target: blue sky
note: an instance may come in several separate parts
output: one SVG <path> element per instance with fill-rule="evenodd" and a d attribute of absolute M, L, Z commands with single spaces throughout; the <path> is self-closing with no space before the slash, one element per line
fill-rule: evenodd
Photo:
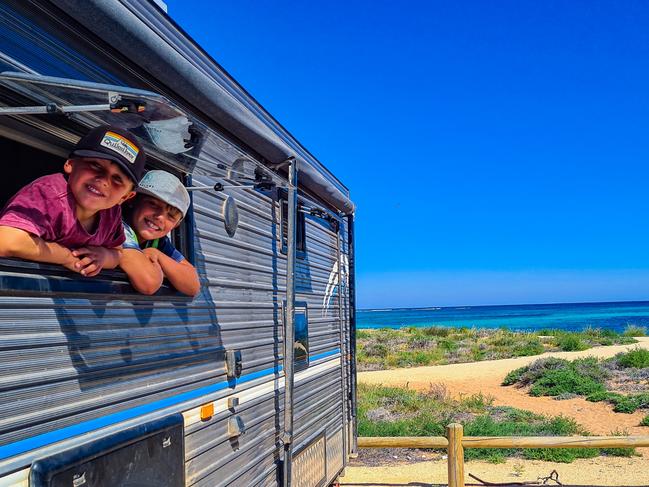
<path fill-rule="evenodd" d="M 649 55 L 649 3 L 638 1 L 457 1 L 367 2 L 191 1 L 168 0 L 169 14 L 273 115 L 349 187 L 357 207 L 357 282 L 359 307 L 428 306 L 649 299 Z"/>

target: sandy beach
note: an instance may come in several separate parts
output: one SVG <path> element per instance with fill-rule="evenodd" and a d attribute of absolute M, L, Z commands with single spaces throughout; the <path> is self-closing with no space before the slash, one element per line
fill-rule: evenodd
<path fill-rule="evenodd" d="M 649 435 L 649 427 L 637 426 L 647 411 L 630 414 L 614 413 L 610 405 L 603 403 L 592 403 L 580 398 L 558 401 L 548 397 L 530 397 L 524 389 L 500 386 L 502 380 L 509 371 L 528 364 L 540 358 L 553 356 L 568 359 L 591 356 L 606 358 L 638 346 L 649 349 L 649 337 L 641 337 L 638 344 L 594 348 L 579 352 L 554 352 L 528 357 L 438 366 L 363 372 L 359 374 L 358 382 L 396 386 L 404 386 L 420 390 L 429 388 L 431 384 L 443 383 L 451 395 L 456 396 L 480 393 L 494 397 L 494 404 L 511 406 L 547 415 L 562 415 L 572 417 L 594 434 L 607 435 L 623 432 L 634 435 Z M 465 471 L 492 482 L 516 482 L 536 480 L 538 476 L 546 476 L 553 468 L 557 468 L 563 485 L 649 485 L 649 448 L 637 449 L 642 456 L 635 458 L 608 458 L 582 459 L 570 464 L 555 464 L 537 461 L 509 460 L 503 464 L 496 465 L 479 461 L 467 462 Z M 341 484 L 349 486 L 424 486 L 444 484 L 446 477 L 446 463 L 442 458 L 415 463 L 403 462 L 384 467 L 349 466 Z M 479 484 L 467 476 L 467 484 Z M 520 479 L 514 474 L 521 473 Z"/>

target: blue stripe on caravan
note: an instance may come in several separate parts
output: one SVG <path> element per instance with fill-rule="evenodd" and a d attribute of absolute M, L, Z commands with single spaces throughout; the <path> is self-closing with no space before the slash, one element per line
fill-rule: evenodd
<path fill-rule="evenodd" d="M 322 353 L 314 356 L 310 357 L 310 361 L 313 361 L 328 357 L 329 356 L 334 355 L 340 352 L 340 348 L 338 348 L 331 351 Z"/>
<path fill-rule="evenodd" d="M 12 443 L 0 447 L 0 460 L 14 456 L 61 441 L 140 416 L 158 410 L 162 409 L 212 393 L 219 391 L 228 387 L 228 382 L 224 381 L 219 383 L 207 386 L 118 412 L 59 429 Z M 236 383 L 245 383 L 264 376 L 278 373 L 282 370 L 282 366 L 265 369 L 245 375 L 236 380 Z M 329 352 L 322 353 L 312 357 L 311 360 L 317 360 L 338 353 L 340 348 Z"/>
<path fill-rule="evenodd" d="M 66 427 L 9 444 L 0 447 L 0 460 L 4 459 L 57 442 L 140 416 L 158 410 L 197 398 L 201 396 L 219 391 L 228 387 L 228 381 L 218 383 L 207 386 L 149 403 Z M 281 371 L 283 367 L 279 366 L 251 373 L 237 379 L 236 383 L 243 383 Z"/>

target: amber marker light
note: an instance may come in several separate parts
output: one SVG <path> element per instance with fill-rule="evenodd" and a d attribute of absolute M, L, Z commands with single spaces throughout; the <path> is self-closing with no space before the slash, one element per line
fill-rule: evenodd
<path fill-rule="evenodd" d="M 210 419 L 214 414 L 214 403 L 210 403 L 205 405 L 201 406 L 200 413 L 200 417 L 202 421 L 204 421 Z"/>

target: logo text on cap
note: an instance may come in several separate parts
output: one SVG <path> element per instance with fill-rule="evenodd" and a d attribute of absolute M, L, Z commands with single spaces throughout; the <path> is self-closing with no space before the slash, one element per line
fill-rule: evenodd
<path fill-rule="evenodd" d="M 129 140 L 119 134 L 109 131 L 107 131 L 99 144 L 120 155 L 126 159 L 132 164 L 134 163 L 140 150 Z"/>

